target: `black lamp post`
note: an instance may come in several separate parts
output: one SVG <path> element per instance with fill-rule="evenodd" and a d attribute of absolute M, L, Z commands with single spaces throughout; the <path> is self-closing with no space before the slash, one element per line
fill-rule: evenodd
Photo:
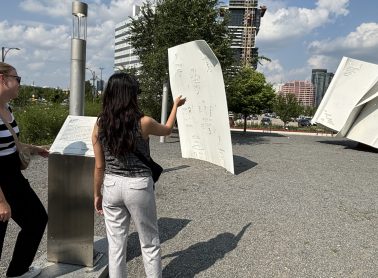
<path fill-rule="evenodd" d="M 20 50 L 19 48 L 15 48 L 11 47 L 10 48 L 4 47 L 2 47 L 2 62 L 6 61 L 5 60 L 5 58 L 7 54 L 10 50 Z"/>

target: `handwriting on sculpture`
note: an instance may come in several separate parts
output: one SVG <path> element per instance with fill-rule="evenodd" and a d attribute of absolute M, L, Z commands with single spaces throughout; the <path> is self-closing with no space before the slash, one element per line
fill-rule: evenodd
<path fill-rule="evenodd" d="M 168 49 L 170 80 L 172 92 L 174 98 L 181 94 L 187 98 L 186 104 L 178 112 L 177 117 L 180 134 L 180 141 L 182 156 L 188 158 L 194 158 L 204 160 L 226 168 L 230 172 L 234 173 L 231 139 L 229 127 L 228 112 L 222 72 L 219 62 L 214 54 L 205 41 L 194 41 Z"/>

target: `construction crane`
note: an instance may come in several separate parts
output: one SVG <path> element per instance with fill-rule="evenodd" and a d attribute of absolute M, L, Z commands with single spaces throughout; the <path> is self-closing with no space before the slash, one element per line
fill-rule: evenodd
<path fill-rule="evenodd" d="M 251 48 L 253 47 L 252 43 L 253 37 L 252 39 L 253 33 L 253 28 L 252 24 L 253 16 L 252 2 L 255 2 L 252 0 L 245 0 L 244 3 L 244 19 L 243 23 L 244 27 L 243 41 L 242 48 L 242 63 L 245 67 L 246 66 L 250 65 L 251 59 Z"/>
<path fill-rule="evenodd" d="M 266 6 L 261 6 L 259 10 L 257 7 L 257 0 L 244 0 L 244 12 L 243 25 L 244 29 L 242 41 L 242 64 L 245 66 L 255 66 L 255 61 L 252 61 L 254 54 L 253 49 L 255 49 L 255 40 L 258 30 L 260 23 L 260 18 L 263 17 L 266 11 Z"/>

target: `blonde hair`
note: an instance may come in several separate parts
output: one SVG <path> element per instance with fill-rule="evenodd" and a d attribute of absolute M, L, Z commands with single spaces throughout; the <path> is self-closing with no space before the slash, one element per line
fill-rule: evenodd
<path fill-rule="evenodd" d="M 11 71 L 15 69 L 14 67 L 6 63 L 2 62 L 0 62 L 0 74 L 7 74 Z"/>

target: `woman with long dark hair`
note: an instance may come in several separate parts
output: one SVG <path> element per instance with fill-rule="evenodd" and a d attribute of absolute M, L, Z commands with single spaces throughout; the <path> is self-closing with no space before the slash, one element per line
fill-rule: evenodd
<path fill-rule="evenodd" d="M 11 217 L 18 225 L 21 229 L 18 235 L 14 249 L 12 259 L 7 270 L 7 277 L 36 277 L 42 270 L 38 268 L 30 267 L 32 263 L 43 235 L 47 221 L 47 216 L 45 208 L 31 187 L 27 179 L 23 176 L 20 166 L 20 160 L 15 140 L 12 133 L 19 135 L 19 128 L 9 105 L 10 100 L 18 97 L 21 78 L 14 67 L 0 61 L 0 171 L 0 257 L 1 255 L 8 222 Z M 31 152 L 46 157 L 49 155 L 48 151 L 37 146 L 27 145 Z"/>
<path fill-rule="evenodd" d="M 103 97 L 103 109 L 94 128 L 92 139 L 95 156 L 94 183 L 94 204 L 96 212 L 104 215 L 109 247 L 109 278 L 116 278 L 127 277 L 126 266 L 126 248 L 129 225 L 132 218 L 138 231 L 145 270 L 147 277 L 162 277 L 160 243 L 159 239 L 154 189 L 154 184 L 150 168 L 138 158 L 141 154 L 148 159 L 150 158 L 149 135 L 165 136 L 171 133 L 175 120 L 178 107 L 185 103 L 185 99 L 180 97 L 175 99 L 171 113 L 165 125 L 160 124 L 150 117 L 144 115 L 138 106 L 137 97 L 140 91 L 139 84 L 135 77 L 126 73 L 115 73 L 108 80 Z M 103 195 L 100 191 L 103 184 Z"/>

